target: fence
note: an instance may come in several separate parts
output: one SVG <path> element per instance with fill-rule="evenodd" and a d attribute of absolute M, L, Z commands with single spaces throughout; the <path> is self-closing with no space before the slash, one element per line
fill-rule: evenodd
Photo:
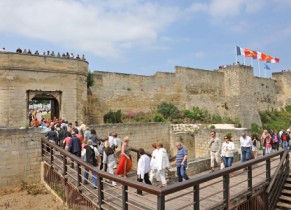
<path fill-rule="evenodd" d="M 257 207 L 251 209 L 267 209 L 268 203 L 265 191 L 270 182 L 273 175 L 279 174 L 283 174 L 278 180 L 283 181 L 288 171 L 289 157 L 287 150 L 283 156 L 283 150 L 243 163 L 180 183 L 175 183 L 163 188 L 138 182 L 132 179 L 116 176 L 100 170 L 84 162 L 79 158 L 42 138 L 42 156 L 45 163 L 45 180 L 68 204 L 76 209 L 141 209 L 156 209 L 160 210 L 169 209 L 231 209 L 236 207 L 239 209 L 247 209 L 247 205 Z M 143 196 L 136 194 L 137 189 L 141 190 L 145 192 Z M 84 176 L 85 172 L 89 173 L 89 179 Z M 92 180 L 97 179 L 96 186 Z M 117 182 L 116 186 L 112 184 L 112 181 Z M 84 184 L 85 180 L 89 184 Z"/>

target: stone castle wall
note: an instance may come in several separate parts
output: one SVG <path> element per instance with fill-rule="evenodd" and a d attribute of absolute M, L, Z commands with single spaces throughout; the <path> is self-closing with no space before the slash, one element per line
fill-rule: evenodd
<path fill-rule="evenodd" d="M 291 99 L 288 90 L 291 80 L 277 74 L 275 79 L 258 78 L 253 76 L 253 71 L 252 67 L 241 65 L 234 65 L 218 71 L 211 71 L 181 67 L 176 67 L 175 73 L 163 73 L 159 72 L 152 76 L 145 76 L 95 71 L 94 74 L 95 85 L 91 88 L 92 93 L 89 97 L 89 105 L 91 108 L 91 121 L 94 123 L 103 123 L 103 116 L 110 110 L 116 111 L 120 109 L 123 112 L 136 112 L 141 111 L 146 112 L 152 110 L 159 104 L 164 101 L 172 103 L 180 109 L 191 109 L 195 106 L 208 110 L 211 113 L 240 119 L 243 127 L 250 127 L 251 123 L 261 124 L 260 117 L 258 111 L 274 108 L 276 109 L 288 104 Z M 94 106 L 100 109 L 92 108 Z"/>
<path fill-rule="evenodd" d="M 42 135 L 40 134 L 38 129 L 0 129 L 0 169 L 0 186 L 4 188 L 10 186 L 18 186 L 20 187 L 22 180 L 28 183 L 40 181 L 40 172 L 41 150 L 41 144 L 40 140 Z"/>
<path fill-rule="evenodd" d="M 94 72 L 94 76 L 95 82 L 93 87 L 91 87 L 92 93 L 89 97 L 90 107 L 98 105 L 99 109 L 92 109 L 91 115 L 93 120 L 96 120 L 92 123 L 102 123 L 104 114 L 111 110 L 115 111 L 121 109 L 122 112 L 139 111 L 147 112 L 153 109 L 159 104 L 164 101 L 172 103 L 181 109 L 190 109 L 194 106 L 207 109 L 213 113 L 225 114 L 223 95 L 224 95 L 224 89 L 221 85 L 223 82 L 223 73 L 196 69 L 195 70 L 188 68 L 176 67 L 176 73 L 163 73 L 159 72 L 152 76 L 145 76 L 125 74 L 104 72 Z"/>
<path fill-rule="evenodd" d="M 0 55 L 0 92 L 1 96 L 0 101 L 0 127 L 26 127 L 28 116 L 28 91 L 45 91 L 58 92 L 62 95 L 59 100 L 60 106 L 60 117 L 67 119 L 71 122 L 80 119 L 84 118 L 83 110 L 87 103 L 87 90 L 86 81 L 88 69 L 88 63 L 84 61 L 70 59 L 22 54 L 2 52 Z"/>

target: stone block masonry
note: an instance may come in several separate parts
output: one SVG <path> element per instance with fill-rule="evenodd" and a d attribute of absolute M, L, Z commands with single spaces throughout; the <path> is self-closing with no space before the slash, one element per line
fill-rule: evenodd
<path fill-rule="evenodd" d="M 36 182 L 40 181 L 40 173 L 41 151 L 41 145 L 40 141 L 42 134 L 40 134 L 39 129 L 0 129 L 0 169 L 0 187 L 3 188 L 14 186 L 21 186 L 22 180 L 28 183 Z"/>

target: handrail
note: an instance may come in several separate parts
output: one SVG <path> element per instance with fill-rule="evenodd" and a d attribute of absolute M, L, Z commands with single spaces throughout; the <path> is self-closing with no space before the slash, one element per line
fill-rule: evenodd
<path fill-rule="evenodd" d="M 139 182 L 135 182 L 129 179 L 113 175 L 103 171 L 83 161 L 83 160 L 67 151 L 60 147 L 50 142 L 44 138 L 41 138 L 41 141 L 47 144 L 52 147 L 56 150 L 63 153 L 66 156 L 73 160 L 77 163 L 84 166 L 91 171 L 97 173 L 97 175 L 101 176 L 101 177 L 115 181 L 120 183 L 123 185 L 129 186 L 135 188 L 141 189 L 141 190 L 155 195 L 159 195 L 160 193 L 160 188 L 156 186 L 150 185 L 143 185 L 145 184 Z"/>
<path fill-rule="evenodd" d="M 248 161 L 235 166 L 234 166 L 213 172 L 213 173 L 198 177 L 185 181 L 181 183 L 176 183 L 172 185 L 170 185 L 161 189 L 162 193 L 162 194 L 166 195 L 183 189 L 197 185 L 203 182 L 204 182 L 220 177 L 224 175 L 229 174 L 235 171 L 243 169 L 252 165 L 256 164 L 265 160 L 269 160 L 270 158 L 275 157 L 284 152 L 285 151 L 278 151 L 273 153 L 272 153 L 265 156 L 259 157 L 253 160 Z"/>
<path fill-rule="evenodd" d="M 270 183 L 267 189 L 266 188 L 266 193 L 270 193 L 271 189 L 272 188 L 274 184 L 276 179 L 275 179 L 279 173 L 281 168 L 283 164 L 286 160 L 287 155 L 289 155 L 289 151 L 287 150 L 285 150 L 282 157 L 280 162 L 274 174 L 273 178 Z"/>
<path fill-rule="evenodd" d="M 213 205 L 219 208 L 223 206 L 226 208 L 230 207 L 230 202 L 240 195 L 230 196 L 230 188 L 231 190 L 230 181 L 230 174 L 235 171 L 242 170 L 240 169 L 248 168 L 247 179 L 248 181 L 246 190 L 241 192 L 249 196 L 252 195 L 252 191 L 253 187 L 252 182 L 252 171 L 254 170 L 253 165 L 265 161 L 266 169 L 262 174 L 265 174 L 264 179 L 260 184 L 265 186 L 274 182 L 271 178 L 271 163 L 274 160 L 278 161 L 278 158 L 273 158 L 280 156 L 283 160 L 288 158 L 286 151 L 281 150 L 244 163 L 220 170 L 213 173 L 194 178 L 186 181 L 172 184 L 162 188 L 155 186 L 142 183 L 129 179 L 110 174 L 99 169 L 85 162 L 78 157 L 74 155 L 43 138 L 42 139 L 42 155 L 45 155 L 49 165 L 53 166 L 55 164 L 52 149 L 58 152 L 60 152 L 63 157 L 64 168 L 66 166 L 66 162 L 71 160 L 73 162 L 77 165 L 77 175 L 78 179 L 80 175 L 79 167 L 85 168 L 85 169 L 97 174 L 99 186 L 98 189 L 98 205 L 101 206 L 103 202 L 104 198 L 103 185 L 104 179 L 109 179 L 110 181 L 114 181 L 122 185 L 122 207 L 131 205 L 129 200 L 127 191 L 128 187 L 146 192 L 156 197 L 156 201 L 157 209 L 164 210 L 166 207 L 165 203 L 170 204 L 166 201 L 175 200 L 170 198 L 165 199 L 165 196 L 172 194 L 176 199 L 181 196 L 174 194 L 187 188 L 192 189 L 193 195 L 193 199 L 189 205 L 193 205 L 195 208 L 199 209 L 201 199 L 200 194 L 200 188 L 203 183 L 218 178 L 222 178 L 223 188 L 223 194 L 219 191 L 220 195 L 223 195 L 223 200 Z M 45 150 L 44 147 L 51 148 L 50 153 L 44 154 Z M 78 180 L 77 186 L 80 186 L 80 180 Z M 135 152 L 136 148 L 130 148 Z M 279 173 L 277 168 L 275 175 Z M 283 166 L 280 162 L 279 167 Z"/>

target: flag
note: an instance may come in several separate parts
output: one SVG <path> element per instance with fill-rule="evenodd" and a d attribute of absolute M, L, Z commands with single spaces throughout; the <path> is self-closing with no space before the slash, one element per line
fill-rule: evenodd
<path fill-rule="evenodd" d="M 244 49 L 237 46 L 236 48 L 237 54 L 238 55 L 245 55 L 244 50 Z"/>
<path fill-rule="evenodd" d="M 261 52 L 260 61 L 270 61 L 274 58 L 269 55 L 262 53 Z"/>
<path fill-rule="evenodd" d="M 265 63 L 264 68 L 264 69 L 269 70 L 271 70 L 269 66 Z"/>
<path fill-rule="evenodd" d="M 257 52 L 249 49 L 244 49 L 244 53 L 246 57 L 251 57 L 255 59 L 257 58 Z"/>
<path fill-rule="evenodd" d="M 265 62 L 270 63 L 279 63 L 279 60 L 281 59 L 276 58 L 272 58 L 272 59 Z"/>

